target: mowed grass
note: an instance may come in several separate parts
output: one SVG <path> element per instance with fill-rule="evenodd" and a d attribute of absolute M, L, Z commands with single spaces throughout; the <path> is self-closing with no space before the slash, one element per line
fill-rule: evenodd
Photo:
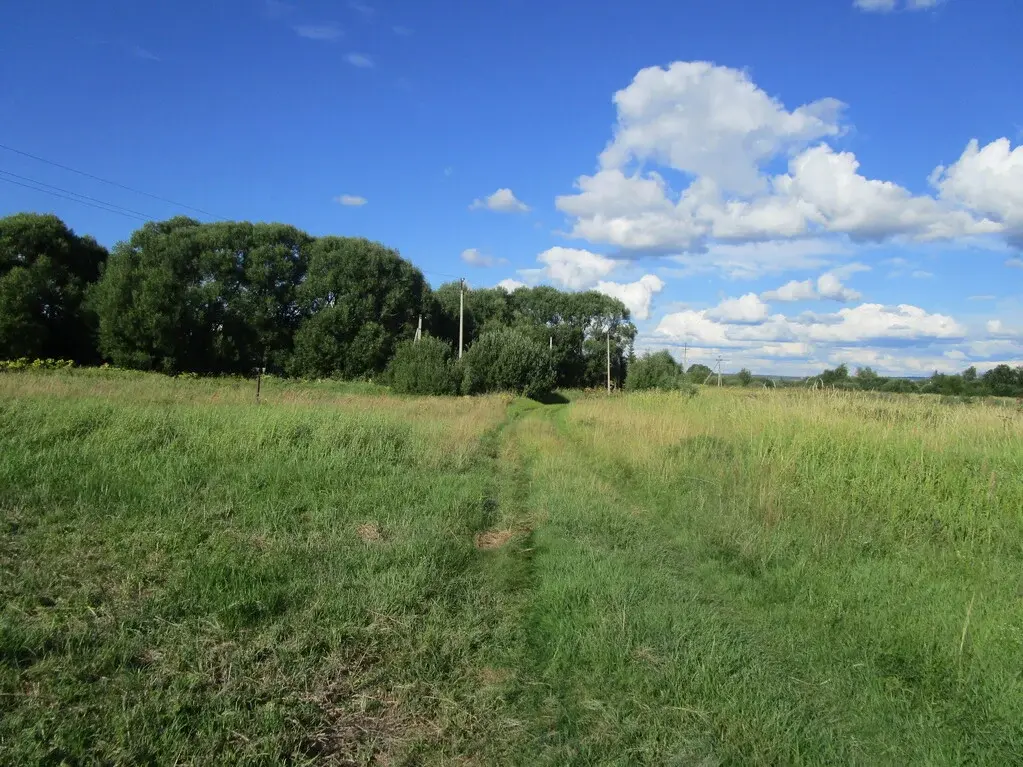
<path fill-rule="evenodd" d="M 80 372 L 0 375 L 0 762 L 451 764 L 1018 764 L 1023 745 L 1023 416 L 1012 404 L 947 404 L 935 398 L 793 391 L 704 390 L 693 399 L 671 394 L 587 397 L 554 406 L 496 398 L 397 398 L 377 388 L 269 381 L 257 407 L 252 381 L 179 381 L 145 374 Z"/>

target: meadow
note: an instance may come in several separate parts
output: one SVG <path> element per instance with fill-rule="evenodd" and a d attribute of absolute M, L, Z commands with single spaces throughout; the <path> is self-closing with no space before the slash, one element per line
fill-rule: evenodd
<path fill-rule="evenodd" d="M 257 406 L 251 380 L 170 378 L 118 370 L 0 373 L 0 764 L 247 764 L 1010 764 L 1023 752 L 1023 414 L 1012 401 L 961 402 L 920 395 L 703 388 L 695 398 L 673 392 L 607 396 L 575 393 L 550 406 L 511 397 L 405 398 L 368 385 L 266 381 Z"/>

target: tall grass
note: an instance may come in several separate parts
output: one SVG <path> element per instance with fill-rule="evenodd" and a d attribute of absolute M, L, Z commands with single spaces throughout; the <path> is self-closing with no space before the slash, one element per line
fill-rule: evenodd
<path fill-rule="evenodd" d="M 156 763 L 773 764 L 1013 764 L 1023 752 L 1023 580 L 1023 414 L 1011 406 L 833 392 L 706 390 L 694 399 L 673 394 L 586 397 L 555 406 L 497 398 L 399 398 L 372 386 L 268 381 L 256 406 L 253 382 L 179 379 L 98 371 L 0 374 L 0 763 Z"/>

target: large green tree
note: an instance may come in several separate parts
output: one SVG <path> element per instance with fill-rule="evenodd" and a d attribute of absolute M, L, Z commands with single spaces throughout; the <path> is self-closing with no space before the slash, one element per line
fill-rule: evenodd
<path fill-rule="evenodd" d="M 91 237 L 79 237 L 56 216 L 24 213 L 0 219 L 0 358 L 62 358 L 84 363 L 94 362 L 98 358 L 95 341 L 95 318 L 89 307 L 87 296 L 90 286 L 99 276 L 108 252 Z"/>
<path fill-rule="evenodd" d="M 265 363 L 280 369 L 288 358 L 301 316 L 296 289 L 305 275 L 306 253 L 312 239 L 291 226 L 242 222 L 202 224 L 190 218 L 178 217 L 167 221 L 147 224 L 115 248 L 94 297 L 100 320 L 100 345 L 104 355 L 120 367 L 208 373 L 245 373 Z"/>
<path fill-rule="evenodd" d="M 429 288 L 421 272 L 394 250 L 362 238 L 322 237 L 311 245 L 307 277 L 298 291 L 300 305 L 306 317 L 296 335 L 292 371 L 303 376 L 356 378 L 382 372 L 393 354 L 397 343 L 412 336 L 419 316 L 428 310 L 432 300 Z"/>

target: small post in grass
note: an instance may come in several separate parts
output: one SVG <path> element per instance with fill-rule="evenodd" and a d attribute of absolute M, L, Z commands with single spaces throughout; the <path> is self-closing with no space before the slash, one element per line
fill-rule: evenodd
<path fill-rule="evenodd" d="M 261 378 L 265 371 L 265 355 L 263 361 L 263 366 L 256 368 L 257 385 L 256 392 L 256 405 L 260 404 L 261 382 Z"/>

